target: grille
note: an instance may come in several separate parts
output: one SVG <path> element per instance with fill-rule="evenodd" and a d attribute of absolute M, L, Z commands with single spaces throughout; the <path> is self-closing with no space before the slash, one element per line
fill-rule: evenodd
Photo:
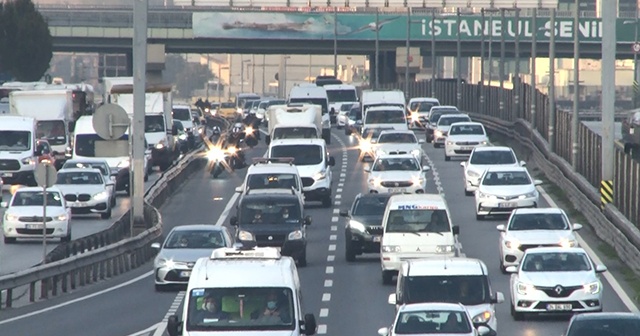
<path fill-rule="evenodd" d="M 412 185 L 412 182 L 410 181 L 384 181 L 386 182 L 381 182 L 381 186 L 389 188 L 404 187 L 408 187 Z"/>
<path fill-rule="evenodd" d="M 545 247 L 557 247 L 561 245 L 557 244 L 524 244 L 526 245 L 521 245 L 519 246 L 519 250 L 523 251 L 523 252 L 530 248 Z"/>
<path fill-rule="evenodd" d="M 65 200 L 71 202 L 75 202 L 77 200 L 77 196 L 74 194 L 68 194 L 64 196 Z"/>
<path fill-rule="evenodd" d="M 181 271 L 183 270 L 172 270 L 166 273 L 164 280 L 167 281 L 181 282 L 180 281 L 188 282 L 189 278 L 190 277 L 182 277 L 181 275 Z"/>
<path fill-rule="evenodd" d="M 518 195 L 514 196 L 495 196 L 499 199 L 504 200 L 509 200 L 516 199 L 520 196 Z"/>
<path fill-rule="evenodd" d="M 11 170 L 19 170 L 20 168 L 20 164 L 18 160 L 8 159 L 0 159 L 0 170 L 6 171 Z"/>
<path fill-rule="evenodd" d="M 315 182 L 313 178 L 305 177 L 301 179 L 304 187 L 308 187 L 314 184 L 314 182 Z"/>
<path fill-rule="evenodd" d="M 405 151 L 390 151 L 389 154 L 392 155 L 407 154 L 407 152 Z"/>
<path fill-rule="evenodd" d="M 383 229 L 382 226 L 370 226 L 366 228 L 367 233 L 374 235 L 380 235 L 383 233 Z"/>
<path fill-rule="evenodd" d="M 285 240 L 286 236 L 282 234 L 274 234 L 270 235 L 264 234 L 260 234 L 262 235 L 256 235 L 256 241 L 259 246 L 282 246 Z M 272 237 L 271 241 L 268 237 Z"/>
<path fill-rule="evenodd" d="M 479 145 L 479 142 L 456 142 L 457 145 L 466 146 Z"/>
<path fill-rule="evenodd" d="M 473 151 L 471 150 L 455 150 L 453 151 L 457 154 L 469 154 Z"/>
<path fill-rule="evenodd" d="M 91 195 L 87 194 L 79 194 L 78 196 L 78 200 L 82 202 L 85 202 L 90 200 L 91 199 Z"/>
<path fill-rule="evenodd" d="M 548 287 L 536 286 L 535 288 L 544 292 L 545 292 L 546 295 L 550 297 L 557 298 L 567 297 L 572 294 L 575 290 L 581 289 L 584 287 L 582 286 L 573 286 L 565 287 L 558 285 L 559 286 Z"/>
<path fill-rule="evenodd" d="M 20 217 L 17 219 L 21 222 L 32 223 L 40 223 L 43 221 L 43 217 L 41 216 L 22 216 L 24 217 Z M 46 221 L 49 222 L 53 220 L 52 217 L 46 217 Z"/>
<path fill-rule="evenodd" d="M 16 230 L 18 234 L 38 235 L 42 235 L 42 229 L 30 229 L 18 228 Z M 47 228 L 46 230 L 46 234 L 49 235 L 53 233 L 54 231 L 54 229 Z"/>

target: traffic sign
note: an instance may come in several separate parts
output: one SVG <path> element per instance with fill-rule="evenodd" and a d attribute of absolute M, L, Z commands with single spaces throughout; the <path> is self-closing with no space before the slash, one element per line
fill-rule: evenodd
<path fill-rule="evenodd" d="M 53 186 L 56 182 L 57 178 L 57 171 L 53 165 L 41 163 L 37 163 L 35 170 L 35 179 L 39 186 L 43 188 L 49 188 Z"/>
<path fill-rule="evenodd" d="M 637 42 L 632 45 L 632 51 L 635 53 L 640 53 L 640 42 Z"/>
<path fill-rule="evenodd" d="M 130 125 L 130 119 L 126 112 L 121 106 L 114 104 L 105 104 L 98 108 L 93 115 L 93 119 L 92 121 L 94 129 L 100 137 L 106 140 L 115 140 L 119 139 L 123 136 Z"/>

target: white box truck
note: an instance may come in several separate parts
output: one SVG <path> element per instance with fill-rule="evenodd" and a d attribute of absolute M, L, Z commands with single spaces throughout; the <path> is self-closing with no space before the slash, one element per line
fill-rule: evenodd
<path fill-rule="evenodd" d="M 316 138 L 322 138 L 322 107 L 318 105 L 308 104 L 292 104 L 288 105 L 276 105 L 269 107 L 267 112 L 269 117 L 268 132 L 269 133 L 266 137 L 266 143 L 269 144 L 271 140 L 303 138 L 303 139 Z"/>

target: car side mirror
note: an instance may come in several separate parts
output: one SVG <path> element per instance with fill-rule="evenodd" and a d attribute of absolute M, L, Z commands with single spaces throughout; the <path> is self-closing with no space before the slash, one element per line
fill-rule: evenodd
<path fill-rule="evenodd" d="M 362 125 L 363 124 L 362 120 L 356 120 L 356 125 Z"/>
<path fill-rule="evenodd" d="M 506 267 L 505 271 L 508 273 L 517 273 L 517 267 L 515 266 L 509 266 L 507 267 Z"/>
<path fill-rule="evenodd" d="M 8 206 L 8 202 L 2 201 L 4 202 L 0 202 L 0 207 L 5 208 L 9 207 Z"/>
<path fill-rule="evenodd" d="M 462 161 L 461 163 L 460 161 L 460 166 L 464 168 L 466 165 L 466 161 Z"/>
<path fill-rule="evenodd" d="M 543 183 L 543 181 L 539 180 L 534 180 L 534 184 L 535 186 L 542 185 Z"/>
<path fill-rule="evenodd" d="M 238 193 L 242 193 L 242 186 L 239 186 L 235 188 L 235 192 Z"/>
<path fill-rule="evenodd" d="M 328 165 L 333 167 L 334 165 L 335 167 L 335 160 L 333 156 L 330 156 L 328 161 Z"/>
<path fill-rule="evenodd" d="M 487 335 L 492 331 L 489 328 L 483 325 L 478 325 L 476 329 L 477 329 L 479 335 L 482 336 Z"/>
<path fill-rule="evenodd" d="M 573 223 L 572 227 L 574 231 L 578 231 L 578 230 L 582 229 L 583 226 L 580 224 L 576 224 L 578 223 L 574 224 Z"/>
<path fill-rule="evenodd" d="M 596 268 L 596 273 L 603 273 L 607 271 L 607 267 L 604 265 L 597 265 Z"/>
<path fill-rule="evenodd" d="M 418 142 L 420 144 L 424 144 L 425 143 L 425 139 L 419 139 Z"/>
<path fill-rule="evenodd" d="M 303 220 L 303 224 L 306 225 L 311 225 L 312 223 L 312 218 L 309 216 L 305 216 Z"/>
<path fill-rule="evenodd" d="M 422 168 L 423 172 L 429 172 L 431 169 L 431 167 L 427 165 L 428 166 L 423 166 Z"/>
<path fill-rule="evenodd" d="M 151 248 L 156 249 L 160 249 L 161 246 L 160 243 L 156 242 L 154 244 L 153 242 L 150 246 Z"/>
<path fill-rule="evenodd" d="M 521 167 L 525 167 L 526 166 L 526 162 L 524 161 L 520 161 L 520 165 Z"/>
<path fill-rule="evenodd" d="M 387 336 L 389 333 L 389 328 L 383 327 L 385 328 L 380 328 L 378 331 L 378 335 L 383 336 Z"/>
<path fill-rule="evenodd" d="M 501 303 L 505 301 L 504 294 L 501 292 L 495 292 L 491 299 L 491 303 L 496 304 L 497 304 Z"/>
<path fill-rule="evenodd" d="M 314 314 L 305 314 L 304 319 L 304 330 L 305 328 L 304 334 L 307 335 L 315 335 L 315 334 L 317 330 L 317 325 Z"/>
<path fill-rule="evenodd" d="M 506 226 L 504 225 L 498 225 L 497 224 L 496 229 L 501 232 L 505 232 L 506 230 Z"/>
<path fill-rule="evenodd" d="M 179 320 L 177 315 L 173 315 L 168 318 L 167 325 L 167 331 L 169 335 L 170 336 L 175 336 L 182 335 L 182 324 Z"/>
<path fill-rule="evenodd" d="M 230 225 L 235 226 L 239 225 L 238 224 L 238 220 L 236 216 L 232 216 L 234 217 L 231 217 L 229 221 L 230 221 Z"/>
<path fill-rule="evenodd" d="M 341 211 L 340 209 L 339 215 L 342 217 L 348 217 L 349 215 L 349 214 L 348 210 L 346 210 L 342 209 Z"/>
<path fill-rule="evenodd" d="M 397 304 L 397 300 L 396 293 L 393 293 L 389 295 L 388 299 L 388 303 L 391 305 L 395 305 Z"/>
<path fill-rule="evenodd" d="M 459 235 L 460 233 L 460 227 L 456 225 L 455 224 L 452 228 L 452 231 L 454 235 Z"/>

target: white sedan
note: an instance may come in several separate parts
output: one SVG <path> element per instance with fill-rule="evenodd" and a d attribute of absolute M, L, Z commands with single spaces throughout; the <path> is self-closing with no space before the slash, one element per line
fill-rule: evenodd
<path fill-rule="evenodd" d="M 565 212 L 559 208 L 539 208 L 537 209 L 517 209 L 513 211 L 508 221 L 507 225 L 498 225 L 497 230 L 501 232 L 499 241 L 500 259 L 500 267 L 502 272 L 506 274 L 506 267 L 511 266 L 517 266 L 520 262 L 526 250 L 530 248 L 547 246 L 552 247 L 574 247 L 579 246 L 575 233 L 582 228 L 582 224 L 571 224 Z"/>
<path fill-rule="evenodd" d="M 468 160 L 460 163 L 464 170 L 464 176 L 465 196 L 472 196 L 479 185 L 480 178 L 486 169 L 496 166 L 505 167 L 523 167 L 527 164 L 523 161 L 518 162 L 516 154 L 510 147 L 502 146 L 490 146 L 486 147 L 477 147 L 473 149 Z"/>
<path fill-rule="evenodd" d="M 424 193 L 426 189 L 426 178 L 425 173 L 430 170 L 430 166 L 421 167 L 418 159 L 411 154 L 402 154 L 400 155 L 390 155 L 378 156 L 372 165 L 371 169 L 364 171 L 369 173 L 368 180 L 368 188 L 370 193 Z"/>
<path fill-rule="evenodd" d="M 603 265 L 594 265 L 585 251 L 581 248 L 545 247 L 527 249 L 519 267 L 509 266 L 506 272 L 513 273 L 510 280 L 511 300 L 511 314 L 514 320 L 523 320 L 526 314 L 566 314 L 582 312 L 597 312 L 602 311 L 602 293 L 603 287 L 598 274 L 604 272 L 608 269 Z"/>
<path fill-rule="evenodd" d="M 446 303 L 418 303 L 404 305 L 399 308 L 391 328 L 382 328 L 377 331 L 380 336 L 411 335 L 448 335 L 473 336 L 486 335 L 491 331 L 487 326 L 481 326 L 475 327 L 467 310 L 462 304 Z"/>
<path fill-rule="evenodd" d="M 58 171 L 57 180 L 55 186 L 61 190 L 73 214 L 99 214 L 103 220 L 111 218 L 112 210 L 110 202 L 111 197 L 110 190 L 105 181 L 100 170 L 92 168 L 68 168 Z"/>
<path fill-rule="evenodd" d="M 43 209 L 44 201 L 42 188 L 38 187 L 23 187 L 16 190 L 10 201 L 1 203 L 2 207 L 7 208 L 2 219 L 2 225 L 5 244 L 14 243 L 17 238 L 42 238 L 43 232 Z M 71 241 L 71 230 L 69 222 L 71 216 L 70 209 L 68 209 L 61 190 L 55 187 L 47 188 L 47 203 L 46 210 L 47 214 L 46 229 L 46 234 L 47 238 L 60 238 L 62 242 Z"/>
<path fill-rule="evenodd" d="M 419 140 L 416 137 L 413 131 L 399 131 L 392 130 L 381 132 L 376 143 L 376 156 L 391 154 L 412 154 L 418 159 L 421 164 L 425 153 L 424 152 L 421 145 L 425 142 L 423 139 Z"/>
<path fill-rule="evenodd" d="M 466 157 L 470 155 L 474 148 L 481 146 L 489 146 L 490 144 L 485 128 L 481 123 L 475 122 L 459 122 L 451 125 L 445 143 L 445 161 L 450 161 L 452 157 Z"/>
<path fill-rule="evenodd" d="M 453 123 L 464 122 L 470 122 L 472 121 L 468 115 L 460 113 L 461 114 L 446 114 L 441 116 L 438 120 L 437 126 L 434 131 L 434 137 L 433 142 L 434 148 L 438 148 L 444 145 L 449 132 L 450 128 Z"/>
<path fill-rule="evenodd" d="M 485 216 L 496 215 L 507 215 L 511 214 L 512 210 L 519 208 L 537 208 L 539 201 L 539 194 L 536 188 L 542 181 L 532 179 L 525 167 L 493 167 L 486 170 L 482 177 L 475 195 L 476 219 L 483 220 Z"/>

